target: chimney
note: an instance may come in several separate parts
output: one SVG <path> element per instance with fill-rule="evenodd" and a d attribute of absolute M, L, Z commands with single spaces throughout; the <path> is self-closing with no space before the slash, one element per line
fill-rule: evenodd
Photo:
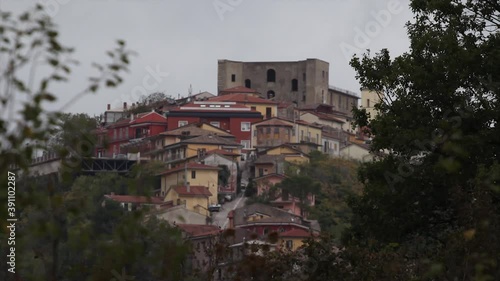
<path fill-rule="evenodd" d="M 107 110 L 110 110 L 110 104 L 107 104 Z"/>
<path fill-rule="evenodd" d="M 126 110 L 127 108 L 127 104 L 125 101 L 123 104 L 123 109 Z"/>

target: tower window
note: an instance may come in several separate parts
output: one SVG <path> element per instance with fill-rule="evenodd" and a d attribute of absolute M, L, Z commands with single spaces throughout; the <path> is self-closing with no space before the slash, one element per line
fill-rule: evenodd
<path fill-rule="evenodd" d="M 294 91 L 298 91 L 298 80 L 296 79 L 292 79 L 291 84 L 291 90 Z"/>
<path fill-rule="evenodd" d="M 276 73 L 274 69 L 269 69 L 267 72 L 267 82 L 276 82 Z"/>
<path fill-rule="evenodd" d="M 245 82 L 245 87 L 247 88 L 251 88 L 251 80 L 250 79 L 246 79 Z"/>
<path fill-rule="evenodd" d="M 274 98 L 275 96 L 275 92 L 271 90 L 272 91 L 268 91 L 267 94 L 267 98 L 270 99 Z"/>
<path fill-rule="evenodd" d="M 237 75 L 233 74 L 231 76 L 231 81 L 234 82 L 235 82 L 236 78 L 236 76 Z"/>

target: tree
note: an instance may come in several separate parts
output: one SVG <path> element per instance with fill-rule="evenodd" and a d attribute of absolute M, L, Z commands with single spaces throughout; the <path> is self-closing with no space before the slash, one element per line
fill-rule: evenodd
<path fill-rule="evenodd" d="M 415 278 L 439 280 L 495 280 L 500 278 L 499 263 L 500 242 L 493 234 L 500 230 L 500 208 L 498 191 L 500 143 L 500 128 L 498 124 L 500 113 L 500 84 L 495 79 L 500 76 L 500 6 L 497 1 L 478 1 L 444 0 L 422 1 L 415 0 L 410 2 L 416 21 L 407 25 L 411 44 L 410 51 L 393 59 L 385 48 L 373 57 L 369 53 L 360 58 L 354 58 L 351 62 L 363 87 L 377 91 L 382 101 L 375 106 L 379 114 L 370 122 L 362 111 L 356 111 L 357 125 L 366 126 L 374 136 L 371 150 L 390 152 L 381 161 L 364 164 L 360 170 L 360 180 L 366 185 L 363 195 L 350 201 L 354 214 L 352 228 L 344 238 L 344 242 L 359 246 L 375 241 L 371 254 L 378 254 L 389 245 L 395 245 L 393 252 L 407 257 L 399 272 L 408 272 Z"/>

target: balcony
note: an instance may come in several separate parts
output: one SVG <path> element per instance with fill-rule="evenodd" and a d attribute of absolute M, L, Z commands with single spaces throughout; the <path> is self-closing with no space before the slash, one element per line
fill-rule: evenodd
<path fill-rule="evenodd" d="M 307 137 L 301 137 L 300 140 L 302 142 L 317 143 L 317 138 Z"/>

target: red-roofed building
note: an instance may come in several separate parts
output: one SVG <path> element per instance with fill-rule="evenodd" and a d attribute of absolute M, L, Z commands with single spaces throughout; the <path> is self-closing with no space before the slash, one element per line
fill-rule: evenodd
<path fill-rule="evenodd" d="M 253 89 L 247 87 L 241 86 L 237 86 L 235 87 L 229 88 L 222 90 L 219 92 L 219 96 L 233 94 L 245 94 L 257 97 L 260 97 L 261 95 L 260 93 Z"/>
<path fill-rule="evenodd" d="M 167 126 L 167 119 L 163 116 L 155 112 L 147 112 L 149 113 L 133 114 L 127 118 L 119 120 L 116 122 L 104 128 L 100 128 L 97 132 L 98 142 L 95 153 L 97 157 L 117 157 L 117 155 L 126 153 L 126 151 L 122 151 L 121 146 L 147 138 L 158 135 L 166 130 Z"/>
<path fill-rule="evenodd" d="M 177 199 L 169 192 L 174 188 L 178 186 L 184 186 L 188 183 L 192 186 L 205 186 L 211 194 L 205 193 L 203 194 L 208 195 L 208 203 L 215 204 L 218 202 L 218 178 L 220 167 L 212 166 L 196 163 L 189 163 L 185 162 L 185 164 L 181 165 L 165 171 L 159 174 L 161 177 L 161 194 L 165 195 L 167 200 L 172 200 Z M 177 191 L 182 192 L 182 188 Z"/>
<path fill-rule="evenodd" d="M 246 148 L 250 148 L 251 140 L 251 124 L 258 121 L 262 120 L 262 115 L 261 113 L 246 106 L 235 102 L 196 101 L 177 108 L 164 113 L 168 120 L 168 128 L 171 130 L 193 123 L 208 123 L 227 131 L 231 134 L 235 136 L 237 142 L 241 144 Z"/>
<path fill-rule="evenodd" d="M 165 198 L 166 201 L 172 201 L 175 206 L 183 205 L 187 208 L 185 209 L 196 212 L 205 216 L 209 216 L 208 207 L 210 204 L 210 199 L 213 195 L 210 191 L 208 187 L 199 185 L 194 185 L 186 184 L 188 185 L 174 186 L 170 187 L 167 191 Z"/>
<path fill-rule="evenodd" d="M 273 101 L 250 95 L 241 93 L 234 93 L 232 94 L 223 95 L 208 99 L 209 101 L 218 102 L 234 102 L 237 104 L 243 105 L 249 107 L 254 111 L 260 112 L 264 117 L 266 119 L 277 116 L 277 107 L 278 103 Z"/>

